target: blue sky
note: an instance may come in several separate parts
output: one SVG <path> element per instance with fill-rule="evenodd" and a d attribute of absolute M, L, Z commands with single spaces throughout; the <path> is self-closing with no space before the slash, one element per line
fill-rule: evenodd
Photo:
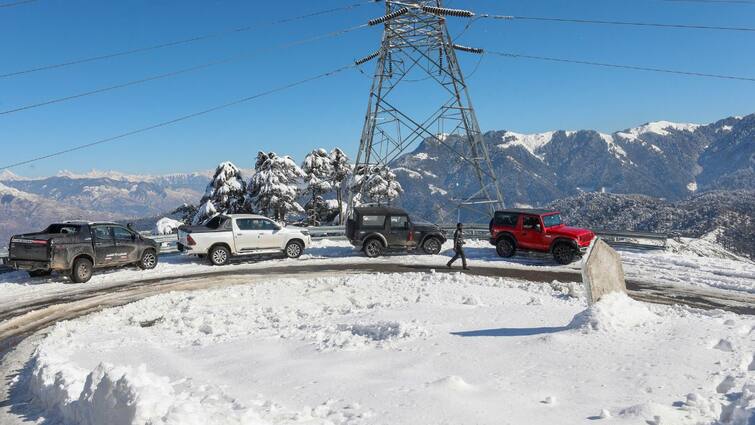
<path fill-rule="evenodd" d="M 653 120 L 706 123 L 731 115 L 755 113 L 755 83 L 689 77 L 485 56 L 469 82 L 482 129 L 526 132 L 590 128 L 611 132 Z M 342 146 L 352 157 L 357 149 L 371 78 L 353 70 L 339 75 L 192 120 L 70 154 L 13 169 L 18 174 L 30 176 L 49 175 L 63 169 L 81 172 L 93 169 L 140 173 L 168 173 L 210 169 L 222 160 L 232 160 L 242 167 L 252 167 L 257 150 L 271 150 L 300 159 L 312 148 Z M 377 26 L 330 39 L 260 54 L 243 60 L 174 77 L 0 117 L 0 166 L 132 130 L 256 93 L 344 65 L 377 49 L 382 29 Z M 274 2 L 227 0 L 132 0 L 126 1 L 42 0 L 0 10 L 0 74 L 57 62 L 140 47 L 345 5 L 358 0 L 334 0 Z M 755 77 L 755 33 L 627 27 L 536 22 L 478 20 L 459 42 L 500 51 Z M 382 14 L 382 3 L 294 23 L 141 54 L 0 79 L 0 111 L 154 75 L 359 24 Z M 742 3 L 648 0 L 535 0 L 531 1 L 453 0 L 446 4 L 481 13 L 735 26 L 754 26 L 755 4 Z M 464 57 L 461 64 L 468 74 L 477 64 L 478 57 Z M 457 33 L 467 21 L 455 19 L 451 24 L 452 33 Z M 373 63 L 363 69 L 370 74 Z"/>

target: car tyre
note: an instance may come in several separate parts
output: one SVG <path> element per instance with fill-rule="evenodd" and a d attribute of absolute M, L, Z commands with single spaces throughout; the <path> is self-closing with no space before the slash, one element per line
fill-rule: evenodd
<path fill-rule="evenodd" d="M 442 246 L 441 242 L 438 238 L 434 237 L 429 237 L 431 238 L 427 238 L 423 244 L 422 248 L 425 253 L 429 255 L 436 255 L 440 253 Z"/>
<path fill-rule="evenodd" d="M 369 239 L 365 244 L 363 249 L 366 256 L 370 258 L 375 258 L 381 256 L 383 253 L 383 246 L 382 242 L 377 239 Z"/>
<path fill-rule="evenodd" d="M 211 249 L 209 254 L 209 258 L 211 263 L 216 266 L 221 266 L 227 264 L 230 258 L 230 253 L 229 249 L 222 245 L 220 246 L 216 246 Z"/>
<path fill-rule="evenodd" d="M 566 243 L 559 243 L 553 247 L 553 256 L 556 261 L 557 262 L 562 265 L 566 265 L 572 263 L 576 256 L 576 250 L 570 244 Z"/>
<path fill-rule="evenodd" d="M 143 254 L 141 260 L 137 264 L 140 269 L 144 270 L 148 270 L 153 269 L 157 266 L 158 258 L 157 254 L 154 250 L 148 249 Z"/>
<path fill-rule="evenodd" d="M 73 264 L 73 267 L 71 271 L 71 280 L 76 283 L 84 283 L 88 282 L 91 278 L 93 273 L 93 264 L 89 259 L 81 257 L 76 259 Z"/>
<path fill-rule="evenodd" d="M 285 253 L 288 258 L 296 259 L 300 257 L 303 252 L 304 248 L 303 244 L 298 241 L 289 241 L 285 248 Z"/>
<path fill-rule="evenodd" d="M 496 251 L 499 256 L 505 258 L 510 258 L 515 254 L 516 250 L 515 246 L 511 239 L 504 237 L 499 239 L 496 245 Z"/>

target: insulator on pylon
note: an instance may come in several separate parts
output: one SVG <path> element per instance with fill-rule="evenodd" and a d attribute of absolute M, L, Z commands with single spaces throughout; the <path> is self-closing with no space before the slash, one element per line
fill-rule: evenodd
<path fill-rule="evenodd" d="M 373 26 L 387 21 L 408 13 L 409 9 L 406 7 L 405 7 L 393 12 L 381 17 L 373 19 L 368 21 L 368 25 Z"/>
<path fill-rule="evenodd" d="M 470 53 L 479 54 L 483 54 L 484 52 L 485 51 L 481 48 L 472 47 L 464 46 L 456 44 L 453 44 L 453 49 L 458 50 Z"/>
<path fill-rule="evenodd" d="M 421 9 L 425 12 L 441 16 L 467 17 L 473 17 L 474 13 L 468 10 L 454 9 L 422 5 Z"/>
<path fill-rule="evenodd" d="M 356 66 L 357 65 L 361 65 L 365 63 L 370 61 L 380 55 L 380 50 L 379 50 L 372 53 L 371 54 L 360 59 L 355 61 Z"/>
<path fill-rule="evenodd" d="M 443 59 L 444 53 L 443 48 L 439 48 L 438 50 L 439 56 L 438 62 L 439 66 L 438 69 L 438 73 L 439 77 L 442 73 L 443 67 Z"/>

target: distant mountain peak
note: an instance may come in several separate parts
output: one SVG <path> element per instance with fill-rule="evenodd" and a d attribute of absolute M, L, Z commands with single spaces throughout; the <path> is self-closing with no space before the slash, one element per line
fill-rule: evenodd
<path fill-rule="evenodd" d="M 5 170 L 0 171 L 0 181 L 13 181 L 23 180 L 27 179 L 14 173 L 7 169 Z"/>
<path fill-rule="evenodd" d="M 651 133 L 662 136 L 667 136 L 671 133 L 667 130 L 671 130 L 693 132 L 698 129 L 702 125 L 690 123 L 678 123 L 667 121 L 657 121 L 643 124 L 643 125 L 625 130 L 617 133 L 621 137 L 628 140 L 637 140 L 643 135 Z"/>

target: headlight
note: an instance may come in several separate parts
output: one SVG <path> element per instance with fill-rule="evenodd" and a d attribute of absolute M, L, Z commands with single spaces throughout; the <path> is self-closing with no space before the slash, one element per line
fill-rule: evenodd
<path fill-rule="evenodd" d="M 307 230 L 302 230 L 301 233 L 305 236 L 309 236 L 309 231 Z"/>

